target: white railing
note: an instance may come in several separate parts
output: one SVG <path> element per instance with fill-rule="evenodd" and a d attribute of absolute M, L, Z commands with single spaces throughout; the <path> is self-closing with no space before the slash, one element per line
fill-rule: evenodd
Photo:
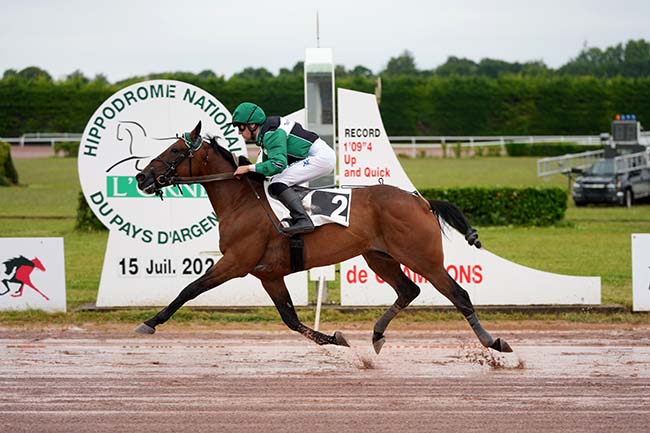
<path fill-rule="evenodd" d="M 463 147 L 486 146 L 503 146 L 508 142 L 525 142 L 532 143 L 555 142 L 570 142 L 587 145 L 600 143 L 600 136 L 390 136 L 388 138 L 393 148 L 400 149 L 437 149 L 445 145 L 454 145 L 459 144 Z M 5 138 L 0 139 L 7 142 L 24 145 L 26 143 L 52 143 L 62 141 L 80 141 L 83 134 L 63 132 L 65 133 L 26 133 L 19 137 Z"/>
<path fill-rule="evenodd" d="M 413 157 L 417 156 L 418 152 L 433 149 L 441 149 L 446 148 L 447 152 L 451 152 L 453 147 L 460 145 L 463 149 L 479 147 L 500 146 L 502 149 L 506 143 L 513 142 L 539 143 L 550 142 L 564 142 L 575 143 L 581 145 L 586 145 L 601 144 L 600 136 L 393 136 L 388 138 L 394 150 L 404 153 L 407 152 Z"/>
<path fill-rule="evenodd" d="M 458 145 L 464 150 L 480 147 L 500 147 L 502 152 L 506 142 L 524 142 L 533 143 L 556 142 L 570 142 L 587 145 L 600 143 L 600 136 L 389 136 L 389 141 L 395 152 L 416 157 L 420 154 L 438 154 L 444 150 L 451 156 Z M 53 147 L 56 142 L 81 141 L 82 133 L 26 133 L 19 137 L 7 138 L 0 138 L 3 141 L 23 146 L 27 143 L 32 144 L 48 144 Z"/>
<path fill-rule="evenodd" d="M 616 174 L 620 174 L 625 173 L 643 168 L 650 168 L 650 149 L 649 151 L 637 153 L 624 155 L 614 158 L 614 168 Z"/>
<path fill-rule="evenodd" d="M 81 141 L 82 134 L 78 133 L 69 133 L 65 132 L 63 133 L 26 133 L 19 137 L 7 138 L 0 138 L 0 141 L 4 141 L 13 144 L 18 144 L 23 147 L 27 143 L 43 143 L 53 145 L 58 142 L 70 142 Z"/>
<path fill-rule="evenodd" d="M 544 158 L 537 161 L 537 175 L 541 177 L 557 174 L 565 174 L 571 172 L 572 169 L 578 169 L 585 170 L 604 157 L 604 150 L 593 151 L 556 157 Z M 614 162 L 614 174 L 621 174 L 640 169 L 650 167 L 650 149 L 648 151 L 624 155 L 613 158 Z"/>
<path fill-rule="evenodd" d="M 550 157 L 537 160 L 537 176 L 542 177 L 557 174 L 565 174 L 570 172 L 574 169 L 579 169 L 583 170 L 589 167 L 604 156 L 604 150 L 595 150 L 597 151 L 592 151 L 555 157 Z"/>
<path fill-rule="evenodd" d="M 543 142 L 569 142 L 581 144 L 600 144 L 600 136 L 592 135 L 568 136 L 564 135 L 560 136 L 533 136 L 529 135 L 521 136 L 508 136 L 504 135 L 502 136 L 394 136 L 388 137 L 391 143 L 424 145 L 448 143 L 461 143 L 481 145 L 487 142 L 495 143 L 518 142 L 538 143 Z"/>

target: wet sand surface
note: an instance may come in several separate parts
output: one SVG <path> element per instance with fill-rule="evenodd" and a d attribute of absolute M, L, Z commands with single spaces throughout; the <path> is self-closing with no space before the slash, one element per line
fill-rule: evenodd
<path fill-rule="evenodd" d="M 156 335 L 142 337 L 131 334 L 126 328 L 91 331 L 92 327 L 39 330 L 0 328 L 0 431 L 5 432 L 265 432 L 465 432 L 469 431 L 550 432 L 647 432 L 650 424 L 650 326 L 628 328 L 516 330 L 502 329 L 492 334 L 506 339 L 516 351 L 512 354 L 500 354 L 481 347 L 468 330 L 388 331 L 387 342 L 380 355 L 373 354 L 369 331 L 345 331 L 353 348 L 317 346 L 291 331 L 179 330 L 161 328 Z"/>

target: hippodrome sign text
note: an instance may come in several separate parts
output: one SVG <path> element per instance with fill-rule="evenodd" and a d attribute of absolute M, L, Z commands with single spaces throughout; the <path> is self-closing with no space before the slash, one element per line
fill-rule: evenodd
<path fill-rule="evenodd" d="M 148 244 L 178 244 L 198 238 L 211 231 L 217 226 L 217 219 L 201 185 L 184 185 L 180 188 L 170 187 L 164 190 L 164 201 L 139 191 L 134 176 L 153 158 L 175 141 L 177 135 L 194 128 L 198 122 L 202 121 L 202 133 L 218 137 L 219 143 L 235 153 L 245 155 L 245 145 L 231 124 L 231 114 L 216 98 L 198 87 L 183 82 L 168 80 L 153 80 L 132 85 L 111 96 L 97 109 L 85 128 L 79 151 L 79 175 L 85 198 L 93 211 L 106 227 L 132 239 Z"/>

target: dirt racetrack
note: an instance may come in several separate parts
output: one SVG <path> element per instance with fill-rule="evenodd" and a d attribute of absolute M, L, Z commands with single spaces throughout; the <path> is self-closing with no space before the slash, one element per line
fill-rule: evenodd
<path fill-rule="evenodd" d="M 591 327 L 583 325 L 566 329 L 546 325 L 540 330 L 505 328 L 492 333 L 507 339 L 516 352 L 505 356 L 479 347 L 468 329 L 389 330 L 381 355 L 375 355 L 369 342 L 370 331 L 344 331 L 354 348 L 318 346 L 289 331 L 245 331 L 163 327 L 154 336 L 140 337 L 130 333 L 131 327 L 99 327 L 89 325 L 82 328 L 21 329 L 0 327 L 0 432 L 258 432 L 522 432 L 647 432 L 650 424 L 650 327 L 626 325 Z"/>

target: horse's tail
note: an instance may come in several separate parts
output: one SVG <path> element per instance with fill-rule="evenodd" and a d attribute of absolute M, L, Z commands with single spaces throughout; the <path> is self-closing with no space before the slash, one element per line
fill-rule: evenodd
<path fill-rule="evenodd" d="M 466 241 L 477 248 L 481 248 L 481 243 L 478 239 L 478 233 L 471 225 L 467 218 L 457 206 L 449 202 L 434 200 L 427 200 L 430 206 L 432 211 L 439 219 L 441 218 L 455 229 L 465 236 Z"/>

